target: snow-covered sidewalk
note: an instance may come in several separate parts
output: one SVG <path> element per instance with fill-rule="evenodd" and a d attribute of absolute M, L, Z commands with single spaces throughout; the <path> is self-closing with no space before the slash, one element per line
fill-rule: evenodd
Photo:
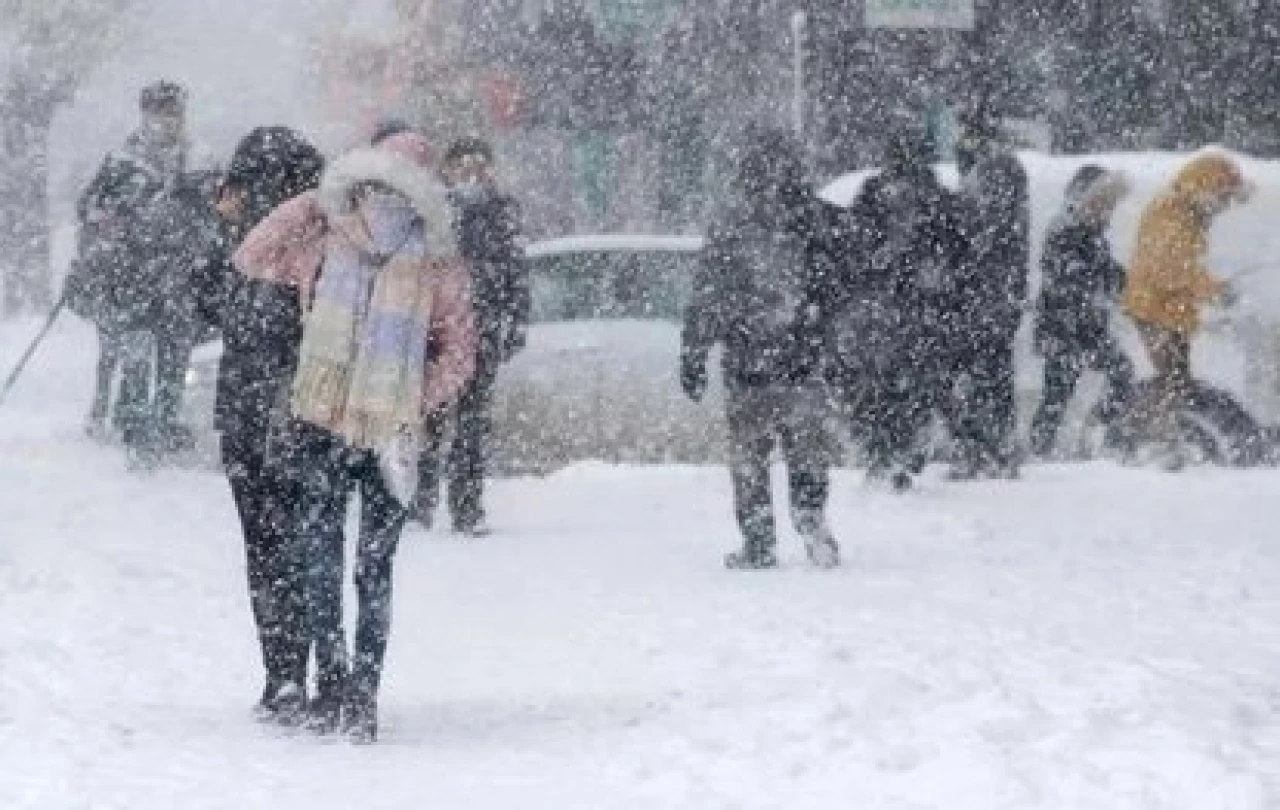
<path fill-rule="evenodd" d="M 91 334 L 65 323 L 0 412 L 0 807 L 43 808 L 698 808 L 1278 808 L 1280 792 L 1280 473 L 1194 470 L 1178 476 L 1099 465 L 1032 468 L 1024 481 L 960 486 L 931 481 L 906 498 L 864 488 L 855 472 L 838 476 L 832 520 L 846 547 L 847 566 L 831 573 L 808 570 L 793 539 L 784 548 L 784 571 L 726 573 L 718 560 L 735 543 L 726 475 L 718 469 L 579 466 L 549 478 L 497 482 L 492 491 L 495 537 L 477 543 L 411 531 L 398 558 L 395 626 L 383 699 L 383 740 L 367 749 L 280 734 L 254 725 L 247 711 L 260 687 L 236 524 L 223 480 L 207 473 L 167 471 L 148 478 L 127 475 L 118 452 L 79 438 L 93 358 Z M 32 325 L 0 326 L 0 370 L 6 372 Z"/>

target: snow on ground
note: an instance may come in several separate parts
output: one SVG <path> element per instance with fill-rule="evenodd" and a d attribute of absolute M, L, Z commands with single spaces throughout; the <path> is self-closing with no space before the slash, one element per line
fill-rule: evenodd
<path fill-rule="evenodd" d="M 77 434 L 89 389 L 93 337 L 78 324 L 64 323 L 0 412 L 0 807 L 11 808 L 667 808 L 1280 808 L 1280 472 L 1194 470 L 1178 476 L 1101 465 L 1033 467 L 1024 481 L 960 486 L 932 480 L 907 498 L 865 489 L 854 471 L 837 476 L 833 523 L 846 544 L 848 565 L 835 573 L 810 571 L 789 535 L 782 572 L 724 572 L 718 557 L 736 542 L 721 469 L 579 466 L 548 478 L 499 481 L 491 499 L 498 535 L 481 543 L 410 532 L 398 560 L 395 628 L 384 695 L 384 740 L 366 748 L 272 733 L 248 719 L 259 685 L 236 526 L 225 484 L 209 473 L 166 471 L 147 478 L 125 474 L 118 450 L 90 445 Z M 0 369 L 7 370 L 37 324 L 0 325 Z"/>

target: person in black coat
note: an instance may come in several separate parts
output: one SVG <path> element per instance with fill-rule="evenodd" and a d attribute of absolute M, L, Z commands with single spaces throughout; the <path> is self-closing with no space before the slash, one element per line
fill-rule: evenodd
<path fill-rule="evenodd" d="M 838 259 L 832 243 L 831 210 L 817 198 L 807 179 L 798 146 L 784 133 L 768 131 L 752 135 L 736 177 L 735 199 L 712 221 L 683 326 L 680 377 L 685 394 L 697 401 L 708 385 L 707 360 L 712 346 L 721 345 L 735 511 L 744 542 L 742 549 L 725 557 L 729 568 L 769 568 L 777 566 L 775 524 L 770 488 L 769 460 L 772 449 L 780 443 L 788 469 L 792 519 L 806 544 L 811 561 L 820 566 L 838 565 L 838 548 L 825 518 L 832 444 L 825 430 L 826 395 L 818 369 L 822 343 L 822 281 Z"/>
<path fill-rule="evenodd" d="M 483 498 L 483 488 L 494 384 L 499 368 L 524 347 L 531 306 L 528 272 L 520 241 L 521 219 L 519 203 L 497 187 L 491 146 L 482 139 L 467 137 L 451 144 L 444 157 L 444 172 L 454 206 L 458 248 L 471 276 L 473 305 L 479 334 L 476 371 L 454 409 L 431 418 L 427 432 L 427 446 L 420 463 L 420 482 L 414 506 L 415 519 L 430 528 L 439 497 L 443 443 L 450 426 L 454 432 L 448 458 L 448 504 L 454 532 L 477 537 L 488 533 Z"/>
<path fill-rule="evenodd" d="M 963 118 L 964 134 L 956 152 L 961 176 L 961 194 L 974 216 L 968 227 L 973 245 L 974 266 L 961 311 L 963 322 L 955 372 L 966 381 L 952 424 L 959 453 L 952 475 L 956 480 L 984 476 L 1016 477 L 1017 473 L 1014 344 L 1026 303 L 1030 256 L 1030 214 L 1028 177 L 1015 154 L 1000 144 L 997 124 L 988 111 L 980 110 Z"/>
<path fill-rule="evenodd" d="M 140 124 L 120 148 L 108 154 L 76 203 L 80 230 L 79 253 L 73 273 L 74 284 L 84 305 L 71 307 L 94 322 L 99 332 L 99 356 L 94 397 L 86 430 L 97 439 L 108 435 L 107 418 L 111 410 L 113 426 L 129 439 L 138 440 L 148 422 L 152 346 L 146 333 L 155 303 L 154 288 L 147 276 L 154 250 L 149 240 L 149 217 L 157 204 L 170 192 L 186 165 L 185 90 L 173 82 L 159 81 L 144 87 L 139 96 Z M 121 371 L 120 389 L 112 410 L 112 392 L 117 371 Z"/>
<path fill-rule="evenodd" d="M 191 352 L 198 343 L 213 337 L 211 325 L 204 320 L 198 306 L 198 279 L 208 272 L 206 267 L 226 264 L 228 245 L 221 219 L 214 207 L 221 176 L 216 170 L 181 173 L 168 194 L 156 199 L 140 222 L 137 238 L 142 243 L 135 252 L 142 263 L 140 279 L 145 281 L 148 306 L 141 326 L 148 335 L 153 352 L 153 383 L 145 412 L 145 426 L 134 438 L 126 437 L 126 444 L 147 463 L 154 463 L 170 453 L 192 446 L 191 432 L 178 421 Z"/>
<path fill-rule="evenodd" d="M 221 460 L 234 498 L 246 548 L 249 595 L 267 677 L 256 711 L 262 720 L 293 724 L 304 720 L 306 671 L 309 647 L 304 596 L 303 560 L 295 515 L 299 503 L 300 479 L 295 468 L 286 400 L 296 366 L 302 331 L 302 312 L 294 289 L 244 277 L 227 262 L 205 265 L 197 281 L 202 317 L 218 326 L 223 342 L 215 404 L 215 428 L 220 432 Z M 298 133 L 283 127 L 259 127 L 243 138 L 235 149 L 220 192 L 218 209 L 226 221 L 230 242 L 235 243 L 280 204 L 317 185 L 325 163 L 320 153 Z"/>
<path fill-rule="evenodd" d="M 1035 310 L 1034 348 L 1044 359 L 1044 395 L 1032 421 L 1030 440 L 1031 453 L 1044 458 L 1050 454 L 1067 405 L 1085 368 L 1098 369 L 1106 378 L 1106 391 L 1097 411 L 1107 428 L 1107 444 L 1123 451 L 1125 441 L 1113 424 L 1131 398 L 1134 373 L 1133 364 L 1120 348 L 1109 327 L 1111 312 L 1123 291 L 1125 270 L 1113 256 L 1106 231 L 1115 208 L 1127 191 L 1124 176 L 1088 164 L 1078 171 L 1067 188 L 1063 211 L 1053 221 L 1047 233 L 1041 259 L 1041 287 Z"/>
<path fill-rule="evenodd" d="M 963 210 L 957 196 L 940 184 L 930 164 L 931 149 L 923 133 L 903 130 L 890 139 L 884 170 L 867 180 L 849 211 L 851 232 L 856 234 L 853 260 L 839 263 L 827 298 L 829 360 L 826 366 L 828 377 L 867 454 L 869 479 L 888 479 L 897 490 L 907 489 L 924 462 L 923 433 L 942 403 L 949 378 L 946 360 L 954 345 L 960 299 L 971 264 Z"/>

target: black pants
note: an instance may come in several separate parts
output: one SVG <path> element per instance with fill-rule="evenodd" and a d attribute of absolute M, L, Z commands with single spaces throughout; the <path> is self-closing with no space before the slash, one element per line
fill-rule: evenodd
<path fill-rule="evenodd" d="M 971 341 L 958 356 L 954 369 L 962 384 L 950 411 L 951 428 L 957 443 L 962 463 L 983 466 L 994 465 L 1003 467 L 1013 463 L 1015 453 L 1016 399 L 1014 356 L 1014 334 L 1002 330 Z"/>
<path fill-rule="evenodd" d="M 727 418 L 729 434 L 730 472 L 733 485 L 735 515 L 747 547 L 758 549 L 772 548 L 777 539 L 770 481 L 770 456 L 776 446 L 780 446 L 787 469 L 791 512 L 796 527 L 804 532 L 824 510 L 828 499 L 831 446 L 825 423 L 825 392 L 820 386 L 783 384 L 767 386 L 743 386 L 730 382 L 727 386 Z"/>
<path fill-rule="evenodd" d="M 334 434 L 312 425 L 299 425 L 297 451 L 302 483 L 300 530 L 306 557 L 306 583 L 308 626 L 315 648 L 317 671 L 317 697 L 323 701 L 339 699 L 353 692 L 372 698 L 377 694 L 390 630 L 392 589 L 392 563 L 407 513 L 389 489 L 373 453 L 352 448 Z M 353 657 L 348 661 L 342 606 L 345 535 L 345 519 L 351 495 L 358 489 L 360 497 L 359 535 L 354 573 L 358 605 Z"/>
<path fill-rule="evenodd" d="M 425 441 L 426 447 L 420 461 L 418 491 L 414 508 L 418 515 L 429 520 L 438 503 L 443 467 L 448 469 L 448 504 L 454 529 L 466 531 L 480 524 L 485 518 L 483 498 L 488 443 L 491 430 L 491 411 L 495 371 L 482 369 L 467 385 L 454 408 L 432 417 L 427 426 Z M 442 459 L 444 438 L 450 427 L 454 429 L 447 460 Z"/>
<path fill-rule="evenodd" d="M 152 420 L 162 430 L 177 424 L 193 346 L 189 339 L 169 336 L 158 336 L 156 340 L 156 359 L 155 374 L 156 382 L 152 405 Z"/>
<path fill-rule="evenodd" d="M 90 411 L 90 421 L 103 423 L 110 416 L 113 427 L 125 434 L 126 440 L 140 436 L 148 421 L 152 364 L 150 354 L 149 335 L 141 332 L 118 333 L 98 330 L 99 351 L 95 382 L 95 391 Z M 119 389 L 115 391 L 117 372 L 119 376 Z"/>
<path fill-rule="evenodd" d="M 265 436 L 223 435 L 222 458 L 241 524 L 246 553 L 247 576 L 251 608 L 256 627 L 269 689 L 273 690 L 285 683 L 304 686 L 309 645 L 306 624 L 303 555 L 296 524 L 300 493 L 297 478 L 277 460 L 268 457 Z"/>
<path fill-rule="evenodd" d="M 935 389 L 936 380 L 905 371 L 903 373 L 872 380 L 867 391 L 865 401 L 856 418 L 863 418 L 865 425 L 863 432 L 870 471 L 875 474 L 891 471 L 899 471 L 920 466 L 923 434 L 930 422 L 936 403 Z"/>
<path fill-rule="evenodd" d="M 1106 380 L 1105 391 L 1097 412 L 1105 425 L 1111 426 L 1132 398 L 1134 371 L 1133 365 L 1111 336 L 1106 334 L 1101 339 L 1087 343 L 1055 342 L 1044 354 L 1044 386 L 1043 397 L 1032 421 L 1030 440 L 1032 452 L 1044 456 L 1052 450 L 1058 429 L 1083 371 L 1091 369 L 1101 372 Z"/>

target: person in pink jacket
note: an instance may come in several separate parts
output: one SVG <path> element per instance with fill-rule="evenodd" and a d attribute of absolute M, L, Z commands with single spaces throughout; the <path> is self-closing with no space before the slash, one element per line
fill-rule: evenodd
<path fill-rule="evenodd" d="M 416 468 L 426 417 L 453 401 L 474 372 L 476 338 L 467 271 L 457 256 L 446 199 L 434 176 L 432 152 L 420 135 L 407 131 L 382 140 L 376 148 L 354 150 L 328 165 L 317 191 L 305 193 L 279 206 L 248 235 L 233 259 L 238 269 L 249 277 L 295 287 L 304 311 L 302 340 L 288 404 L 292 420 L 290 451 L 302 478 L 298 518 L 306 565 L 307 614 L 317 666 L 315 692 L 308 706 L 309 726 L 320 733 L 343 732 L 356 742 L 372 742 L 377 735 L 377 697 L 389 631 L 393 558 L 416 481 Z M 360 534 L 354 576 L 359 607 L 351 655 L 342 622 L 344 524 L 351 493 L 358 488 L 361 498 Z"/>

